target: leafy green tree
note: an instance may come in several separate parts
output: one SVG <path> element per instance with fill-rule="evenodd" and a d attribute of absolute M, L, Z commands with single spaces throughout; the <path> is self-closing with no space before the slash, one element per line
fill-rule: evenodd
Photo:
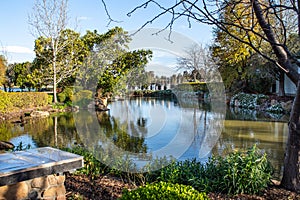
<path fill-rule="evenodd" d="M 3 85 L 4 84 L 6 79 L 6 75 L 7 63 L 5 57 L 2 55 L 0 55 L 0 85 Z"/>
<path fill-rule="evenodd" d="M 248 92 L 259 92 L 263 93 L 268 92 L 277 75 L 276 67 L 266 60 L 261 59 L 257 52 L 253 48 L 242 41 L 260 44 L 259 48 L 262 49 L 268 47 L 267 43 L 262 41 L 254 34 L 239 28 L 240 27 L 249 27 L 253 24 L 257 24 L 257 20 L 251 17 L 251 7 L 247 7 L 242 3 L 237 3 L 233 0 L 231 0 L 232 4 L 234 4 L 234 11 L 231 6 L 227 6 L 220 14 L 219 18 L 223 20 L 225 30 L 222 28 L 214 28 L 214 41 L 211 46 L 212 56 L 219 67 L 219 70 L 222 76 L 227 91 L 236 92 L 240 90 Z M 252 27 L 258 32 L 262 33 L 261 28 L 257 25 Z M 227 33 L 229 32 L 239 38 L 238 40 Z M 259 87 L 260 83 L 262 83 L 263 87 Z"/>
<path fill-rule="evenodd" d="M 84 61 L 80 71 L 76 74 L 77 84 L 78 84 L 85 89 L 96 91 L 99 98 L 107 98 L 114 94 L 116 94 L 125 89 L 127 85 L 131 83 L 134 74 L 141 74 L 145 65 L 151 57 L 152 53 L 153 52 L 145 50 L 129 51 L 127 45 L 131 39 L 126 31 L 119 27 L 116 27 L 103 34 L 98 34 L 95 30 L 94 32 L 88 31 L 82 38 L 89 50 L 88 55 Z"/>
<path fill-rule="evenodd" d="M 102 74 L 109 64 L 110 64 L 119 56 L 126 52 L 126 45 L 130 40 L 129 34 L 120 27 L 116 27 L 111 29 L 107 32 L 103 34 L 98 34 L 96 30 L 95 32 L 88 31 L 83 37 L 82 35 L 82 40 L 88 49 L 88 53 L 80 69 L 76 74 L 76 84 L 86 89 L 90 90 L 95 91 L 97 87 L 97 84 Z"/>
<path fill-rule="evenodd" d="M 79 34 L 67 29 L 68 20 L 67 11 L 67 0 L 36 0 L 33 9 L 33 11 L 29 17 L 29 24 L 31 25 L 33 34 L 37 39 L 35 42 L 36 61 L 34 63 L 36 66 L 42 73 L 44 81 L 53 86 L 54 102 L 55 104 L 57 101 L 57 85 L 65 79 L 73 75 L 75 70 L 76 72 L 77 62 L 80 62 L 81 56 L 77 57 L 80 49 L 82 49 L 79 38 Z"/>
<path fill-rule="evenodd" d="M 32 66 L 30 62 L 25 62 L 21 63 L 15 63 L 10 66 L 10 72 L 8 77 L 12 83 L 16 86 L 20 87 L 21 89 L 30 88 L 28 89 L 35 88 L 35 86 L 36 86 L 34 81 L 32 78 L 31 66 Z"/>
<path fill-rule="evenodd" d="M 40 37 L 35 40 L 35 47 L 36 57 L 33 63 L 33 72 L 35 72 L 35 79 L 40 79 L 44 85 L 56 85 L 55 88 L 60 84 L 65 82 L 77 72 L 80 66 L 82 66 L 84 60 L 88 52 L 87 48 L 81 38 L 79 33 L 69 29 L 67 29 L 62 31 L 59 40 L 60 44 L 59 47 L 59 51 L 54 54 L 53 49 L 51 46 L 51 38 Z M 55 60 L 55 70 L 53 64 L 53 60 Z M 55 98 L 53 102 L 56 102 Z"/>
<path fill-rule="evenodd" d="M 105 97 L 109 97 L 113 94 L 117 94 L 120 91 L 124 90 L 128 84 L 132 81 L 134 81 L 132 76 L 137 73 L 139 74 L 143 71 L 145 66 L 148 62 L 151 57 L 152 53 L 150 50 L 136 50 L 138 51 L 126 52 L 124 53 L 113 61 L 113 63 L 107 67 L 101 75 L 97 86 L 98 88 L 98 95 Z M 128 79 L 128 76 L 131 76 L 131 79 Z"/>

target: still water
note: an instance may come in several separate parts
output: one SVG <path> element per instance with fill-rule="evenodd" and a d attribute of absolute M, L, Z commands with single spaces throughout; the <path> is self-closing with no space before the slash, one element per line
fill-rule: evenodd
<path fill-rule="evenodd" d="M 261 149 L 268 154 L 269 158 L 276 170 L 276 177 L 281 174 L 283 161 L 284 151 L 287 138 L 287 124 L 284 118 L 274 120 L 251 113 L 251 117 L 245 118 L 245 114 L 239 115 L 234 111 L 228 110 L 224 113 L 222 109 L 214 109 L 209 105 L 198 102 L 177 102 L 172 100 L 149 98 L 139 98 L 135 99 L 112 102 L 109 106 L 110 111 L 106 112 L 97 113 L 93 111 L 82 110 L 76 113 L 66 113 L 40 119 L 28 119 L 25 124 L 16 124 L 4 123 L 0 124 L 0 140 L 10 141 L 19 146 L 21 141 L 24 148 L 29 144 L 32 148 L 45 146 L 62 147 L 70 147 L 75 144 L 80 144 L 90 147 L 100 146 L 104 148 L 113 146 L 114 150 L 128 152 L 135 156 L 145 155 L 150 154 L 157 157 L 166 156 L 172 156 L 179 160 L 192 158 L 196 158 L 201 161 L 205 161 L 210 155 L 223 155 L 235 149 L 243 149 L 252 147 L 255 143 Z"/>

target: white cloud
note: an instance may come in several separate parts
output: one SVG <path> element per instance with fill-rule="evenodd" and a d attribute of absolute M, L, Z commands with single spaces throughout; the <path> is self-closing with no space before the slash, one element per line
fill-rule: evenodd
<path fill-rule="evenodd" d="M 92 19 L 90 17 L 82 16 L 78 17 L 77 18 L 78 21 L 88 20 Z"/>
<path fill-rule="evenodd" d="M 146 67 L 146 71 L 154 71 L 155 75 L 162 76 L 162 75 L 165 76 L 169 77 L 172 76 L 172 75 L 178 73 L 175 70 L 169 67 L 162 64 L 156 63 L 148 63 Z"/>
<path fill-rule="evenodd" d="M 20 46 L 3 46 L 5 47 L 0 47 L 0 51 L 10 53 L 17 53 L 32 54 L 34 53 L 32 49 L 26 47 Z"/>

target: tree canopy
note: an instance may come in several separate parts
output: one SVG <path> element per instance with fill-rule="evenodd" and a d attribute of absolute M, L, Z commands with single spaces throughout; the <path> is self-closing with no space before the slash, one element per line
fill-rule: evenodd
<path fill-rule="evenodd" d="M 4 84 L 6 79 L 6 75 L 7 63 L 5 57 L 2 55 L 0 55 L 0 85 L 3 85 Z"/>

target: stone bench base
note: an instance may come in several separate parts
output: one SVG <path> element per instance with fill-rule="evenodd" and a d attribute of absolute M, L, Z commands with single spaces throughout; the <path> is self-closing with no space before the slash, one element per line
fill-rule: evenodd
<path fill-rule="evenodd" d="M 65 179 L 65 175 L 54 175 L 57 174 L 62 174 L 65 172 L 72 171 L 81 168 L 83 165 L 83 157 L 81 156 L 49 147 L 41 147 L 43 148 L 30 149 L 30 150 L 15 152 L 0 154 L 0 200 L 29 200 L 33 199 L 50 200 L 61 200 L 66 199 L 66 192 L 64 184 Z"/>
<path fill-rule="evenodd" d="M 11 200 L 28 200 L 32 199 L 51 200 L 65 200 L 66 198 L 66 192 L 64 184 L 65 179 L 64 175 L 55 176 L 57 175 L 47 175 L 49 176 L 40 177 L 20 182 L 10 185 L 1 186 L 0 189 L 0 199 Z"/>

